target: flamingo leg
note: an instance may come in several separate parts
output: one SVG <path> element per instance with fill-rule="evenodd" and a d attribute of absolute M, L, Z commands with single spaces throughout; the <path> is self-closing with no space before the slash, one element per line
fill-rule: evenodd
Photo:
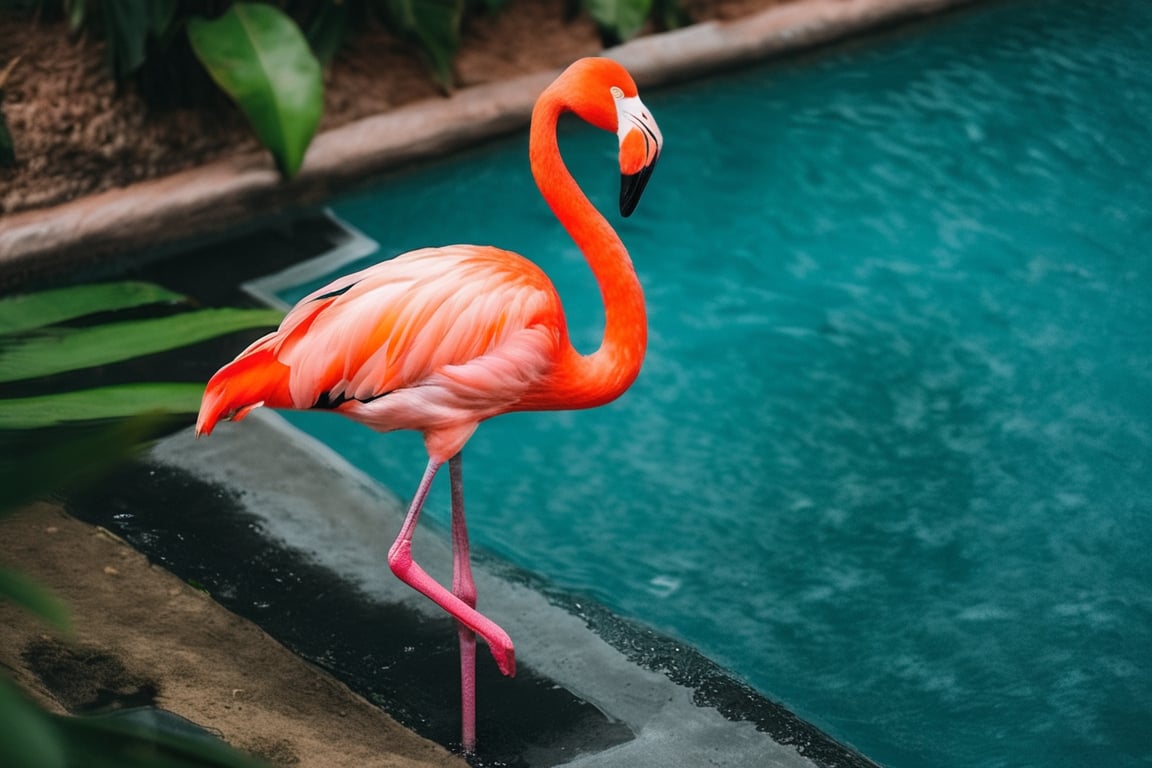
<path fill-rule="evenodd" d="M 453 554 L 454 567 L 453 588 L 464 595 L 467 601 L 447 590 L 434 579 L 412 558 L 412 537 L 434 478 L 442 463 L 431 458 L 408 509 L 408 514 L 388 554 L 388 566 L 399 579 L 452 615 L 461 626 L 461 653 L 465 653 L 463 631 L 479 634 L 487 644 L 501 672 L 509 677 L 516 674 L 516 652 L 507 633 L 496 623 L 476 610 L 476 586 L 472 582 L 471 569 L 468 564 L 468 538 L 464 531 L 463 500 L 460 478 L 460 457 L 457 456 L 453 494 L 461 493 L 460 504 L 453 499 Z M 473 670 L 470 685 L 466 676 L 462 683 L 475 691 L 476 678 Z M 475 704 L 472 704 L 473 737 L 475 741 Z M 463 541 L 463 548 L 458 546 L 457 527 L 461 530 L 460 537 Z M 472 659 L 475 659 L 475 637 L 472 637 Z M 449 462 L 448 477 L 453 476 L 452 462 Z M 465 701 L 465 718 L 469 704 Z"/>
<path fill-rule="evenodd" d="M 477 590 L 472 576 L 468 535 L 464 511 L 462 468 L 462 454 L 457 454 L 449 462 L 451 489 L 453 568 L 452 593 L 467 605 L 475 609 L 477 597 Z M 462 713 L 462 747 L 465 753 L 474 753 L 476 744 L 475 716 L 476 706 L 476 681 L 475 670 L 476 648 L 476 633 L 462 622 L 458 622 L 460 654 Z"/>

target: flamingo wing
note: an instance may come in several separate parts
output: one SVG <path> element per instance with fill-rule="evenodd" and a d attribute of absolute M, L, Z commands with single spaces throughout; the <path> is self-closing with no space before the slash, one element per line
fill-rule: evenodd
<path fill-rule="evenodd" d="M 333 408 L 378 430 L 415 429 L 425 432 L 461 427 L 470 435 L 478 421 L 509 409 L 550 370 L 565 338 L 559 299 L 550 281 L 537 266 L 515 254 L 491 247 L 454 246 L 417 250 L 344 277 L 304 298 L 290 311 L 276 331 L 255 342 L 208 383 L 197 429 L 206 435 L 220 417 L 240 418 L 257 405 L 296 409 Z"/>

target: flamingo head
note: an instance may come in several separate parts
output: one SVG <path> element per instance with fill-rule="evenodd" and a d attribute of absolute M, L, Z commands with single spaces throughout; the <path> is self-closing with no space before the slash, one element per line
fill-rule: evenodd
<path fill-rule="evenodd" d="M 628 71 L 616 61 L 605 58 L 583 58 L 571 65 L 556 83 L 564 88 L 568 108 L 592 125 L 617 134 L 620 148 L 619 157 L 621 173 L 620 211 L 623 216 L 629 216 L 635 209 L 659 158 L 663 142 L 659 127 L 639 97 L 636 85 Z"/>

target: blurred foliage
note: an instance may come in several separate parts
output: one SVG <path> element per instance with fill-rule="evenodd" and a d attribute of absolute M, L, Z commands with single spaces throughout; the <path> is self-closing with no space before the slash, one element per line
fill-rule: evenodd
<path fill-rule="evenodd" d="M 74 373 L 172 350 L 236 331 L 277 325 L 281 312 L 261 309 L 196 309 L 186 297 L 150 283 L 123 281 L 73 286 L 0 298 L 0 381 L 7 389 L 0 392 L 0 515 L 33 500 L 101 475 L 152 437 L 171 426 L 175 415 L 193 415 L 198 408 L 203 386 L 192 382 L 131 382 L 86 388 L 59 384 L 75 380 Z M 152 316 L 140 318 L 141 311 L 149 311 Z"/>
<path fill-rule="evenodd" d="M 0 7 L 66 20 L 73 33 L 89 33 L 105 40 L 109 68 L 119 84 L 134 83 L 146 100 L 156 106 L 202 106 L 213 98 L 213 82 L 240 108 L 286 178 L 296 174 L 323 113 L 323 70 L 353 33 L 367 24 L 377 23 L 421 53 L 438 85 L 446 92 L 453 88 L 453 64 L 468 17 L 503 11 L 507 0 L 282 0 L 272 3 L 219 0 L 0 0 Z M 688 21 L 679 0 L 568 0 L 569 12 L 586 13 L 595 21 L 607 46 L 635 37 L 649 23 L 656 30 L 680 26 Z M 0 165 L 15 163 L 14 151 L 0 112 Z"/>
<path fill-rule="evenodd" d="M 65 288 L 0 298 L 0 380 L 53 389 L 43 377 L 176 348 L 238 329 L 274 325 L 281 315 L 265 310 L 193 310 L 185 297 L 149 283 L 115 282 Z M 195 413 L 203 387 L 189 383 L 130 383 L 121 385 L 0 399 L 0 518 L 30 502 L 95 479 L 128 457 L 171 424 L 171 414 Z M 62 716 L 46 712 L 0 676 L 0 767 L 17 768 L 254 768 L 263 764 L 206 735 L 191 735 L 150 723 L 100 717 Z M 30 611 L 59 632 L 70 632 L 69 611 L 57 597 L 16 571 L 0 568 L 0 597 Z M 166 316 L 129 320 L 116 319 L 115 314 L 150 306 L 179 311 Z"/>
<path fill-rule="evenodd" d="M 47 712 L 28 699 L 9 682 L 0 678 L 0 720 L 5 726 L 0 732 L 0 764 L 7 768 L 267 768 L 266 764 L 236 750 L 208 735 L 192 735 L 149 724 L 107 717 L 55 715 Z"/>
<path fill-rule="evenodd" d="M 15 165 L 16 161 L 15 151 L 11 135 L 7 126 L 3 111 L 4 87 L 13 70 L 19 61 L 19 57 L 13 57 L 0 71 L 0 167 L 11 167 Z"/>

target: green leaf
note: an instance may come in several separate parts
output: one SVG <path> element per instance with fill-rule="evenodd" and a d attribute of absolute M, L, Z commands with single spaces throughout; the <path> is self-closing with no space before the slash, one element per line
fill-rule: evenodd
<path fill-rule="evenodd" d="M 307 38 L 311 48 L 320 62 L 325 65 L 329 63 L 343 44 L 347 34 L 349 19 L 349 7 L 347 3 L 333 0 L 324 5 L 308 28 Z"/>
<path fill-rule="evenodd" d="M 51 325 L 98 312 L 123 309 L 155 303 L 183 301 L 185 297 L 153 284 L 138 282 L 117 282 L 74 286 L 0 298 L 0 336 Z"/>
<path fill-rule="evenodd" d="M 0 679 L 0 720 L 4 725 L 0 730 L 0 764 L 8 768 L 65 768 L 66 764 L 64 749 L 51 717 L 26 698 L 7 680 Z"/>
<path fill-rule="evenodd" d="M 31 397 L 0 400 L 0 430 L 34 429 L 72 422 L 125 418 L 144 412 L 163 412 L 175 414 L 190 414 L 198 411 L 204 388 L 203 384 L 181 383 L 136 383 Z"/>
<path fill-rule="evenodd" d="M 652 15 L 658 22 L 658 26 L 664 30 L 671 30 L 680 28 L 690 24 L 692 20 L 690 16 L 681 5 L 680 0 L 654 0 Z"/>
<path fill-rule="evenodd" d="M 3 768 L 65 768 L 70 765 L 91 768 L 269 768 L 268 764 L 240 752 L 193 724 L 164 712 L 153 710 L 136 710 L 99 716 L 66 716 L 49 714 L 27 699 L 10 682 L 0 679 L 0 760 Z"/>
<path fill-rule="evenodd" d="M 150 0 L 103 0 L 99 6 L 102 12 L 107 40 L 107 54 L 110 64 L 117 79 L 123 80 L 142 66 L 146 57 L 146 47 L 151 17 L 149 8 Z"/>
<path fill-rule="evenodd" d="M 10 344 L 0 347 L 0 382 L 16 381 L 119 362 L 141 356 L 174 349 L 235 331 L 277 325 L 283 315 L 277 310 L 250 310 L 225 308 L 196 311 L 161 318 L 113 323 L 86 328 L 55 329 L 29 337 L 16 339 Z"/>
<path fill-rule="evenodd" d="M 12 569 L 0 568 L 0 599 L 6 599 L 46 620 L 59 631 L 66 633 L 71 632 L 71 623 L 69 611 L 62 601 L 49 591 Z"/>
<path fill-rule="evenodd" d="M 620 41 L 628 40 L 639 32 L 651 13 L 654 0 L 583 0 L 583 5 L 602 31 Z"/>
<path fill-rule="evenodd" d="M 376 0 L 376 7 L 392 31 L 418 44 L 428 58 L 438 82 L 446 90 L 450 90 L 453 82 L 452 63 L 460 41 L 460 30 L 466 0 Z"/>
<path fill-rule="evenodd" d="M 207 733 L 190 734 L 167 727 L 161 722 L 143 722 L 119 716 L 89 717 L 57 717 L 52 718 L 68 754 L 69 764 L 89 768 L 268 768 L 267 764 L 236 750 Z"/>
<path fill-rule="evenodd" d="M 65 0 L 64 5 L 65 12 L 67 16 L 70 30 L 73 32 L 78 32 L 84 24 L 87 10 L 87 0 Z"/>
<path fill-rule="evenodd" d="M 214 80 L 238 105 L 247 117 L 261 142 L 272 153 L 281 172 L 288 177 L 294 176 L 302 164 L 305 152 L 317 128 L 323 109 L 323 88 L 321 67 L 296 24 L 275 7 L 261 4 L 237 3 L 213 22 L 197 17 L 189 21 L 187 29 L 194 52 Z"/>
<path fill-rule="evenodd" d="M 176 17 L 177 5 L 177 0 L 149 0 L 148 5 L 149 16 L 148 21 L 148 30 L 154 38 L 162 38 L 170 29 Z"/>

